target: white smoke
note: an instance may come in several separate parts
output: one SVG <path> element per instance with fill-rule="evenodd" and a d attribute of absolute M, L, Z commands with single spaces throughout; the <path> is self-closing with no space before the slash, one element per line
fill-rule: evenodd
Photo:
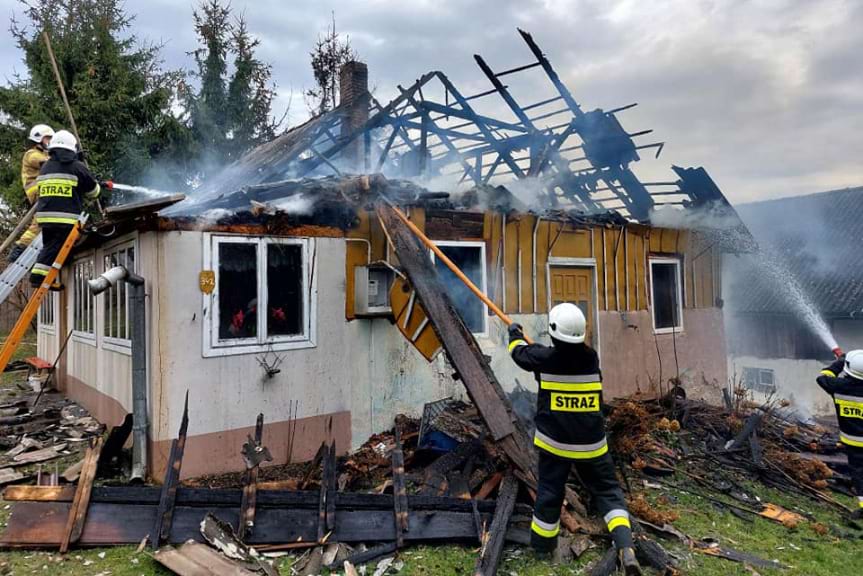
<path fill-rule="evenodd" d="M 213 208 L 215 209 L 210 209 L 202 213 L 198 218 L 202 225 L 210 224 L 214 224 L 223 219 L 232 216 L 235 212 L 221 208 Z"/>
<path fill-rule="evenodd" d="M 309 215 L 313 214 L 317 200 L 304 194 L 297 194 L 269 203 L 270 206 L 281 212 L 298 215 Z"/>
<path fill-rule="evenodd" d="M 720 203 L 715 203 L 697 208 L 687 208 L 676 206 L 661 206 L 650 210 L 649 221 L 653 226 L 674 229 L 701 229 L 730 230 L 740 227 L 742 223 L 734 210 Z"/>

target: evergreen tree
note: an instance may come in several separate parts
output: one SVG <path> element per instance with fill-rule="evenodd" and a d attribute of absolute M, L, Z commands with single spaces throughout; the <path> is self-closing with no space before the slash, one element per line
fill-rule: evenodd
<path fill-rule="evenodd" d="M 284 115 L 280 121 L 274 120 L 271 115 L 272 103 L 275 96 L 275 87 L 270 85 L 271 75 L 271 66 L 263 63 L 255 57 L 255 51 L 260 41 L 252 37 L 248 31 L 245 18 L 241 15 L 236 21 L 232 36 L 232 48 L 235 55 L 234 72 L 229 84 L 227 109 L 229 114 L 231 135 L 230 155 L 234 160 L 253 147 L 274 138 L 278 127 L 283 123 Z"/>
<path fill-rule="evenodd" d="M 231 6 L 222 0 L 204 0 L 194 14 L 195 26 L 200 46 L 194 53 L 198 69 L 196 75 L 201 82 L 197 93 L 189 92 L 186 101 L 201 167 L 199 178 L 207 177 L 207 166 L 218 168 L 240 157 L 251 148 L 274 137 L 282 122 L 274 120 L 271 111 L 276 88 L 271 82 L 271 67 L 257 59 L 255 53 L 259 43 L 249 32 L 245 18 L 241 16 L 232 21 Z"/>
<path fill-rule="evenodd" d="M 230 6 L 222 4 L 221 0 L 207 0 L 199 5 L 198 9 L 193 12 L 195 27 L 201 46 L 193 52 L 197 65 L 197 76 L 200 81 L 200 87 L 197 93 L 189 93 L 187 102 L 194 139 L 199 148 L 197 152 L 206 151 L 213 156 L 215 161 L 221 162 L 225 156 L 228 124 L 226 82 L 227 68 L 227 56 L 230 44 L 231 31 L 230 20 Z"/>
<path fill-rule="evenodd" d="M 182 77 L 180 73 L 160 69 L 159 46 L 144 44 L 128 32 L 132 21 L 119 0 L 29 0 L 24 2 L 24 23 L 13 18 L 10 28 L 11 36 L 22 51 L 27 74 L 16 77 L 0 88 L 0 192 L 8 207 L 23 207 L 23 192 L 20 182 L 20 161 L 29 127 L 37 123 L 47 123 L 58 129 L 69 126 L 46 49 L 41 34 L 44 29 L 50 35 L 58 65 L 89 162 L 95 171 L 123 182 L 136 182 L 155 160 L 165 160 L 179 169 L 185 164 L 189 140 L 185 128 L 171 112 L 175 86 Z"/>
<path fill-rule="evenodd" d="M 318 37 L 314 50 L 310 53 L 312 70 L 316 84 L 314 88 L 306 90 L 304 94 L 310 112 L 317 115 L 322 114 L 338 106 L 339 76 L 342 65 L 352 60 L 357 59 L 357 55 L 350 45 L 349 38 L 342 39 L 336 31 L 336 20 L 333 12 L 331 27 L 327 29 L 324 35 Z"/>

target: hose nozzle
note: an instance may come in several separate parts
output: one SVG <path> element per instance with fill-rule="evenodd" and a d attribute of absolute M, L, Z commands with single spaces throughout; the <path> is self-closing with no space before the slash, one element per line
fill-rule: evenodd
<path fill-rule="evenodd" d="M 839 347 L 837 347 L 832 349 L 832 351 L 834 355 L 837 359 L 840 358 L 844 355 L 844 351 Z"/>

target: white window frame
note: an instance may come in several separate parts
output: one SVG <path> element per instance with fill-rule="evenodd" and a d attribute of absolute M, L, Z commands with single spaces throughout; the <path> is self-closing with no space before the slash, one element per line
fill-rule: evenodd
<path fill-rule="evenodd" d="M 684 291 L 682 270 L 683 266 L 682 259 L 673 257 L 649 257 L 650 282 L 651 314 L 652 327 L 655 334 L 663 334 L 682 333 L 684 329 L 684 316 L 683 295 Z M 653 301 L 654 277 L 654 264 L 672 264 L 676 265 L 677 283 L 678 326 L 662 328 L 656 328 L 655 306 L 657 304 Z"/>
<path fill-rule="evenodd" d="M 93 346 L 97 346 L 97 336 L 99 320 L 99 316 L 97 313 L 99 304 L 97 298 L 92 296 L 85 280 L 79 284 L 77 274 L 78 268 L 82 263 L 89 262 L 91 266 L 94 278 L 98 273 L 95 250 L 88 253 L 77 258 L 72 262 L 71 271 L 72 296 L 70 309 L 71 319 L 70 325 L 72 329 L 72 339 Z M 90 332 L 82 331 L 75 328 L 75 316 L 77 311 L 76 301 L 82 294 L 84 297 L 84 301 L 91 304 L 92 307 L 90 311 L 93 330 Z"/>
<path fill-rule="evenodd" d="M 487 271 L 486 248 L 486 243 L 481 241 L 433 241 L 437 247 L 474 247 L 480 249 L 481 265 L 481 285 L 477 287 L 487 296 Z M 481 332 L 473 332 L 473 336 L 486 337 L 489 333 L 488 308 L 485 303 L 481 303 L 483 310 L 482 319 L 483 317 L 483 328 Z M 434 252 L 430 251 L 432 263 L 436 265 L 436 256 Z"/>
<path fill-rule="evenodd" d="M 116 293 L 117 288 L 110 288 L 98 295 L 99 325 L 99 331 L 102 349 L 108 350 L 124 354 L 131 355 L 131 326 L 130 293 L 129 288 L 127 284 L 124 289 L 125 297 L 125 303 L 126 325 L 129 329 L 130 338 L 121 338 L 107 335 L 106 328 L 105 299 Z M 106 272 L 105 265 L 105 258 L 116 252 L 130 249 L 134 250 L 134 268 L 131 272 L 138 273 L 140 254 L 136 238 L 129 239 L 127 238 L 106 246 L 101 251 L 99 274 Z"/>
<path fill-rule="evenodd" d="M 52 292 L 48 292 L 43 298 L 39 308 L 37 326 L 39 331 L 52 335 L 56 333 L 57 312 L 56 293 Z M 50 308 L 51 322 L 49 323 L 45 322 L 45 313 L 47 308 Z"/>
<path fill-rule="evenodd" d="M 215 275 L 215 286 L 212 294 L 202 294 L 203 318 L 203 357 L 215 357 L 275 351 L 284 351 L 316 347 L 317 291 L 316 256 L 316 242 L 314 238 L 297 237 L 247 236 L 224 234 L 205 234 L 204 251 L 204 270 L 212 270 Z M 266 310 L 268 305 L 266 247 L 271 244 L 296 245 L 302 247 L 303 303 L 303 333 L 298 335 L 269 337 L 266 333 L 266 314 L 257 314 L 257 338 L 219 340 L 219 270 L 218 263 L 219 245 L 223 243 L 253 244 L 257 246 L 257 286 L 258 310 Z"/>

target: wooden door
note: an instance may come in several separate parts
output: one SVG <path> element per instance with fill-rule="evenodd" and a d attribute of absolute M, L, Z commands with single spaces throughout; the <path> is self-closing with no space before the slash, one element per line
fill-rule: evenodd
<path fill-rule="evenodd" d="M 551 302 L 552 306 L 565 302 L 576 304 L 583 312 L 587 321 L 587 336 L 586 341 L 591 347 L 595 347 L 593 340 L 594 326 L 593 268 L 585 267 L 551 267 Z"/>

